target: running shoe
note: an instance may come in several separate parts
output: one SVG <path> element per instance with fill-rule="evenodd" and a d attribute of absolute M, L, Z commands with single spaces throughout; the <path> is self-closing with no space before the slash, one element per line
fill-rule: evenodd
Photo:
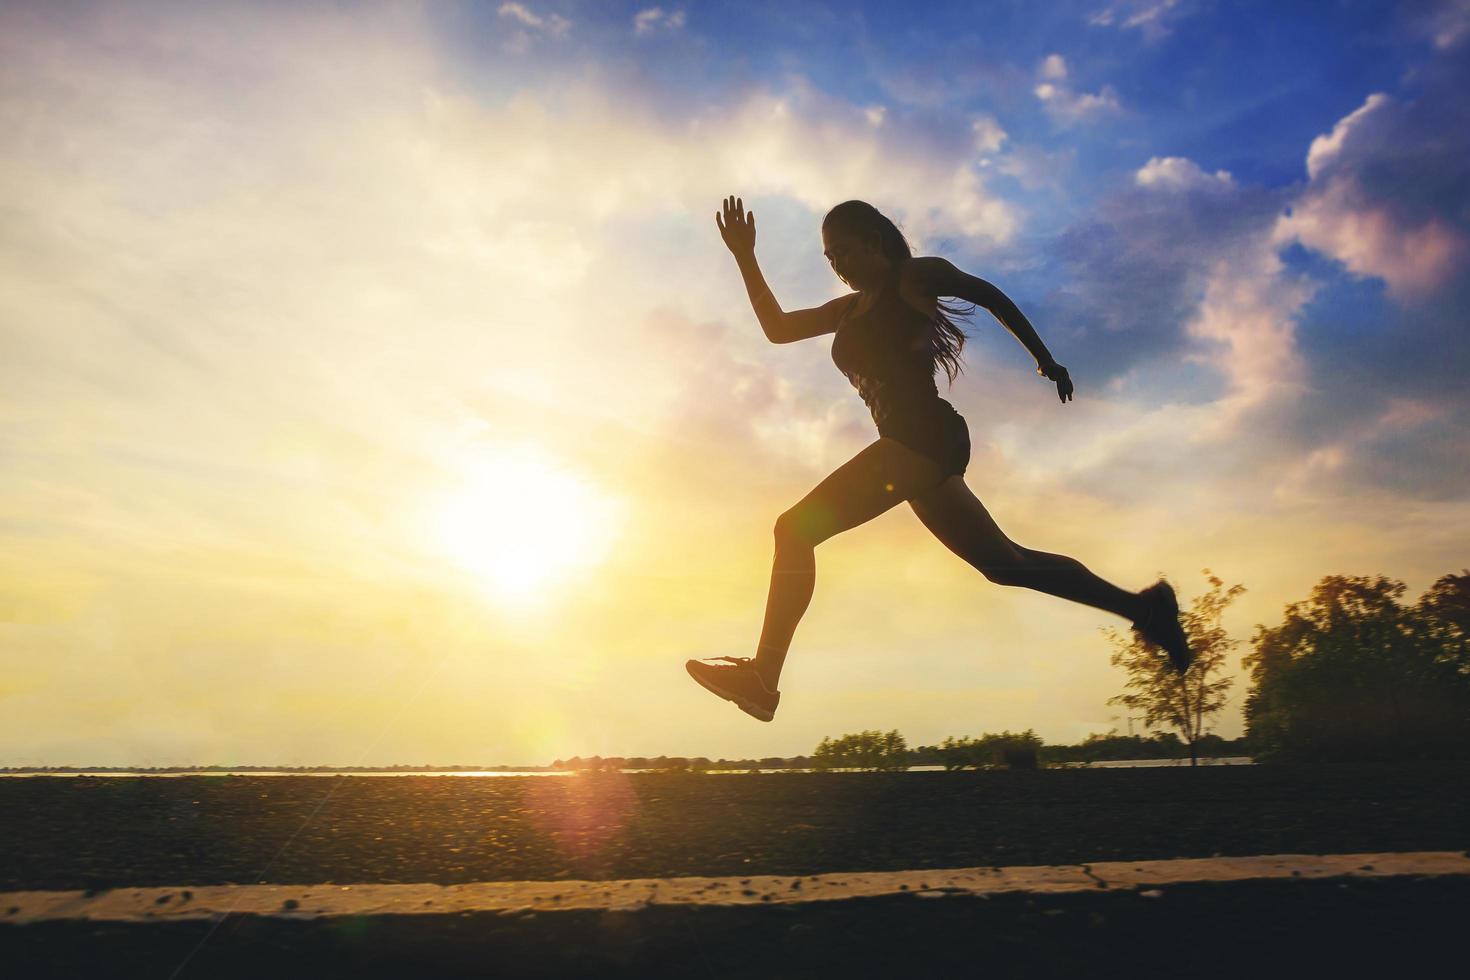
<path fill-rule="evenodd" d="M 726 700 L 732 701 L 743 711 L 762 721 L 768 722 L 772 720 L 780 699 L 780 693 L 768 688 L 754 667 L 754 659 L 746 657 L 717 657 L 686 661 L 686 669 L 693 679 L 708 690 Z M 726 661 L 729 665 L 717 665 L 712 661 Z"/>
<path fill-rule="evenodd" d="M 1163 648 L 1176 672 L 1183 675 L 1194 659 L 1186 636 L 1178 621 L 1179 612 L 1176 595 L 1171 585 L 1163 578 L 1138 593 L 1147 602 L 1147 613 L 1132 625 L 1146 642 Z"/>

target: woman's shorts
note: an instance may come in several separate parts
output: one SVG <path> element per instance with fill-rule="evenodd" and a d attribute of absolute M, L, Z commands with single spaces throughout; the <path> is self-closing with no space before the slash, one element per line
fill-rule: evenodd
<path fill-rule="evenodd" d="M 971 449 L 967 423 L 948 402 L 941 399 L 936 403 L 918 408 L 893 411 L 878 427 L 880 436 L 890 437 L 938 463 L 946 477 L 963 474 L 969 462 Z"/>

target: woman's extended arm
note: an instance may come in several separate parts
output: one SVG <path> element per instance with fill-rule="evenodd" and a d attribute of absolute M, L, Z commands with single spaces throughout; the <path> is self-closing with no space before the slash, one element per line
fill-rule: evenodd
<path fill-rule="evenodd" d="M 1064 403 L 1072 396 L 1072 384 L 1065 368 L 1057 363 L 1033 327 L 1014 302 L 997 287 L 987 281 L 963 272 L 943 257 L 925 257 L 914 259 L 929 290 L 936 296 L 953 296 L 986 308 L 1036 359 L 1038 373 L 1057 383 L 1059 396 Z"/>

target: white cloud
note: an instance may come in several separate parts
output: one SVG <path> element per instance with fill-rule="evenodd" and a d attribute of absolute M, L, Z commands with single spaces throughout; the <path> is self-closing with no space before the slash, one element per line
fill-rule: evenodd
<path fill-rule="evenodd" d="M 501 4 L 497 11 L 500 17 L 510 19 L 526 27 L 531 28 L 534 33 L 555 38 L 565 37 L 572 25 L 572 21 L 556 13 L 543 16 L 532 11 L 522 3 L 512 0 Z M 518 32 L 509 43 L 518 50 L 524 50 L 530 38 L 530 33 Z"/>
<path fill-rule="evenodd" d="M 1097 93 L 1076 93 L 1063 86 L 1043 82 L 1034 89 L 1035 96 L 1042 101 L 1044 108 L 1050 117 L 1063 124 L 1071 124 L 1086 121 L 1102 115 L 1119 111 L 1121 106 L 1115 91 L 1107 84 Z"/>
<path fill-rule="evenodd" d="M 1262 417 L 1265 410 L 1293 402 L 1304 393 L 1304 364 L 1296 345 L 1296 317 L 1317 289 L 1310 281 L 1289 277 L 1267 232 L 1254 234 L 1243 247 L 1237 247 L 1217 258 L 1209 272 L 1201 305 L 1185 326 L 1187 334 L 1209 345 L 1202 354 L 1190 355 L 1190 359 L 1211 364 L 1223 372 L 1230 384 L 1224 396 L 1215 402 L 1213 415 L 1191 437 L 1192 441 L 1211 442 L 1236 434 L 1247 417 Z"/>
<path fill-rule="evenodd" d="M 1309 147 L 1306 164 L 1310 179 L 1316 179 L 1326 167 L 1341 154 L 1344 143 L 1356 125 L 1360 124 L 1372 113 L 1391 104 L 1389 97 L 1382 93 L 1373 93 L 1368 96 L 1364 104 L 1336 123 L 1331 132 L 1314 138 Z"/>
<path fill-rule="evenodd" d="M 1176 190 L 1223 189 L 1233 186 L 1234 180 L 1228 171 L 1218 170 L 1212 175 L 1207 173 L 1191 160 L 1179 157 L 1153 157 L 1135 173 L 1135 183 L 1141 187 L 1164 188 Z"/>
<path fill-rule="evenodd" d="M 972 121 L 971 128 L 974 138 L 975 149 L 982 154 L 998 152 L 1007 139 L 1007 134 L 993 117 L 985 116 Z"/>
<path fill-rule="evenodd" d="M 1121 29 L 1139 30 L 1148 41 L 1154 41 L 1170 33 L 1167 24 L 1170 12 L 1178 5 L 1179 0 L 1121 0 L 1088 16 L 1088 24 L 1095 26 L 1115 26 Z"/>
<path fill-rule="evenodd" d="M 1048 116 L 1061 125 L 1070 125 L 1120 111 L 1121 106 L 1115 91 L 1107 84 L 1097 93 L 1076 92 L 1067 82 L 1068 70 L 1064 59 L 1058 53 L 1045 57 L 1038 70 L 1039 76 L 1044 80 L 1033 88 L 1033 94 L 1041 101 Z"/>
<path fill-rule="evenodd" d="M 683 9 L 666 12 L 662 7 L 653 7 L 642 10 L 635 14 L 633 21 L 635 35 L 642 36 L 652 33 L 657 30 L 674 31 L 683 27 L 687 18 Z"/>

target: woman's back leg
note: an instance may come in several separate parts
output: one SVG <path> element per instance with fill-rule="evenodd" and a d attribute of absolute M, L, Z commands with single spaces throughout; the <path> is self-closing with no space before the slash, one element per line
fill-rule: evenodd
<path fill-rule="evenodd" d="M 985 507 L 959 476 L 952 477 L 933 489 L 917 495 L 908 502 L 922 523 L 954 553 L 981 572 L 994 583 L 1034 589 L 1111 612 L 1135 622 L 1145 611 L 1144 601 L 1138 594 L 1120 588 L 1097 576 L 1072 557 L 1025 548 L 1012 542 L 1000 529 Z"/>

